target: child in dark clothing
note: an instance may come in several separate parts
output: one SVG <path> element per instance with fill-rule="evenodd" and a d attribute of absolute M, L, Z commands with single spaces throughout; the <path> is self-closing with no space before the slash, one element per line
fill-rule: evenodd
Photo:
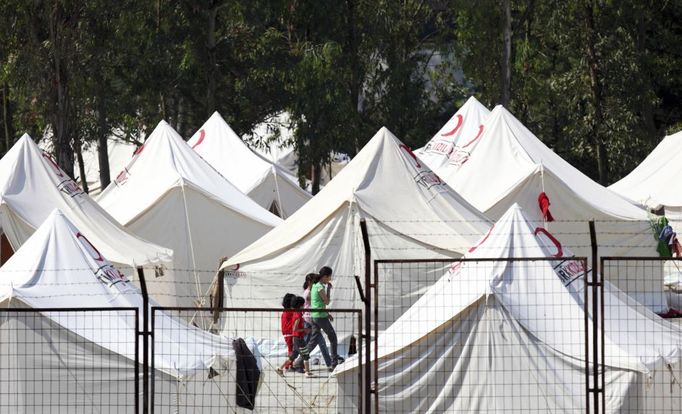
<path fill-rule="evenodd" d="M 305 301 L 303 297 L 297 296 L 291 301 L 291 308 L 295 311 L 286 313 L 291 313 L 294 315 L 290 318 L 293 320 L 292 325 L 291 336 L 293 340 L 293 350 L 286 362 L 281 367 L 277 368 L 277 374 L 284 376 L 284 369 L 294 361 L 298 357 L 299 353 L 303 359 L 304 368 L 306 377 L 312 377 L 315 375 L 310 371 L 309 362 L 309 354 L 306 348 L 304 338 L 309 329 L 304 327 L 304 322 L 302 313 Z"/>
<path fill-rule="evenodd" d="M 287 348 L 287 356 L 291 355 L 293 351 L 293 339 L 292 334 L 293 320 L 294 312 L 288 311 L 288 310 L 292 309 L 292 302 L 296 297 L 296 295 L 288 293 L 283 296 L 282 304 L 284 311 L 281 316 L 281 332 L 284 337 Z M 285 368 L 289 368 L 292 366 L 289 362 Z"/>

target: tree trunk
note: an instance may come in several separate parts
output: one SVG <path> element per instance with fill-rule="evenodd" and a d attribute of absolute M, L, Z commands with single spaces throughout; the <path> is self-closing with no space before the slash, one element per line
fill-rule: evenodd
<path fill-rule="evenodd" d="M 207 80 L 206 103 L 206 117 L 209 118 L 216 109 L 215 100 L 215 94 L 217 82 L 217 69 L 216 46 L 216 40 L 215 31 L 218 8 L 218 6 L 214 6 L 208 10 L 207 16 L 208 20 L 207 25 L 207 29 L 206 48 L 208 61 L 207 70 Z"/>
<path fill-rule="evenodd" d="M 649 59 L 647 55 L 646 42 L 649 26 L 647 23 L 647 14 L 644 12 L 637 14 L 637 36 L 635 40 L 636 44 L 636 49 L 638 53 L 638 63 L 642 73 L 642 77 L 645 82 L 645 87 L 653 87 L 651 73 L 648 68 Z M 646 134 L 652 144 L 658 144 L 660 136 L 656 126 L 654 115 L 654 108 L 650 100 L 644 95 L 641 100 L 641 109 L 644 125 L 646 129 Z"/>
<path fill-rule="evenodd" d="M 5 145 L 4 152 L 8 151 L 11 145 L 12 141 L 10 133 L 9 124 L 9 119 L 8 112 L 9 114 L 8 105 L 9 107 L 8 90 L 9 88 L 6 82 L 2 88 L 2 97 L 3 115 L 4 139 Z"/>
<path fill-rule="evenodd" d="M 361 112 L 360 97 L 360 71 L 358 53 L 358 48 L 355 31 L 355 0 L 347 0 L 346 3 L 348 12 L 347 29 L 347 55 L 349 59 L 351 76 L 350 85 L 350 92 L 351 106 L 359 113 Z M 354 153 L 359 152 L 360 148 L 358 134 L 354 134 Z"/>
<path fill-rule="evenodd" d="M 97 141 L 99 173 L 99 178 L 102 191 L 111 183 L 111 176 L 108 152 L 108 134 L 109 132 L 107 126 L 106 105 L 104 101 L 104 91 L 100 90 L 100 96 L 98 99 L 98 116 Z"/>
<path fill-rule="evenodd" d="M 320 188 L 320 183 L 321 167 L 319 161 L 314 161 L 312 168 L 311 176 L 312 182 L 311 189 L 312 195 L 316 195 L 319 192 Z"/>
<path fill-rule="evenodd" d="M 74 144 L 74 148 L 76 155 L 78 163 L 79 173 L 80 180 L 82 189 L 88 194 L 90 190 L 87 182 L 87 180 L 84 163 L 82 152 L 82 143 L 80 140 L 76 140 Z"/>
<path fill-rule="evenodd" d="M 503 38 L 504 40 L 502 62 L 501 68 L 502 72 L 502 78 L 500 104 L 506 107 L 509 107 L 511 91 L 511 55 L 512 41 L 511 43 L 512 33 L 511 6 L 511 0 L 502 0 L 502 4 L 504 19 L 504 29 Z"/>
<path fill-rule="evenodd" d="M 590 80 L 590 88 L 594 109 L 594 118 L 591 128 L 591 134 L 598 164 L 599 182 L 603 185 L 607 185 L 609 180 L 608 173 L 608 156 L 606 146 L 604 140 L 601 135 L 601 128 L 603 121 L 603 110 L 602 106 L 603 94 L 600 80 L 599 63 L 595 50 L 596 38 L 594 19 L 594 6 L 591 0 L 585 0 L 584 7 L 585 17 L 586 49 Z"/>
<path fill-rule="evenodd" d="M 66 55 L 68 49 L 71 45 L 64 32 L 67 18 L 66 13 L 59 3 L 54 3 L 49 23 L 49 28 L 52 51 L 53 78 L 54 84 L 52 92 L 52 107 L 51 122 L 54 135 L 55 153 L 58 164 L 69 176 L 73 177 L 74 154 L 70 139 L 73 127 L 70 91 L 68 85 L 68 68 Z"/>

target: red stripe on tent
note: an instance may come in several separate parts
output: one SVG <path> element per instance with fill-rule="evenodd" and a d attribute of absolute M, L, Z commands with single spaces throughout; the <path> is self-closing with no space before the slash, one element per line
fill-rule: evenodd
<path fill-rule="evenodd" d="M 463 118 L 460 114 L 456 115 L 458 122 L 456 126 L 449 132 L 447 132 L 440 135 L 442 136 L 451 136 L 455 134 L 456 132 L 461 126 L 463 122 Z"/>
<path fill-rule="evenodd" d="M 198 140 L 192 147 L 193 150 L 195 148 L 202 143 L 205 137 L 205 131 L 206 130 L 202 129 L 198 132 L 200 132 L 200 136 Z"/>
<path fill-rule="evenodd" d="M 477 248 L 485 242 L 490 235 L 494 227 L 494 224 L 488 231 L 482 240 L 476 245 L 472 247 L 468 250 L 468 253 L 470 253 L 474 252 Z"/>

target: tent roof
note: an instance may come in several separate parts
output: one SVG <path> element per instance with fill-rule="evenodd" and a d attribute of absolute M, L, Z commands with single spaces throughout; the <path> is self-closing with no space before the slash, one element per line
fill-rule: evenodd
<path fill-rule="evenodd" d="M 311 200 L 279 226 L 223 264 L 223 268 L 234 265 L 247 263 L 282 250 L 297 243 L 330 218 L 339 215 L 341 210 L 357 208 L 362 215 L 373 218 L 397 233 L 407 235 L 424 244 L 451 251 L 462 251 L 489 228 L 488 219 L 465 201 L 443 182 L 385 127 L 380 129 L 350 163 Z"/>
<path fill-rule="evenodd" d="M 98 245 L 104 254 L 114 262 L 135 265 L 141 265 L 149 263 L 170 262 L 172 258 L 172 251 L 140 239 L 131 234 L 120 225 L 70 179 L 47 154 L 41 151 L 29 136 L 25 133 L 0 161 L 0 195 L 3 204 L 8 210 L 2 217 L 3 228 L 13 246 L 18 247 L 27 239 L 29 235 L 12 234 L 13 220 L 17 218 L 33 229 L 38 228 L 54 208 L 58 208 L 86 234 L 88 238 Z"/>
<path fill-rule="evenodd" d="M 143 304 L 141 294 L 124 275 L 113 266 L 93 243 L 74 226 L 62 212 L 54 210 L 37 230 L 0 270 L 0 302 L 18 300 L 33 308 L 72 308 L 76 303 L 79 308 L 123 307 L 140 309 L 140 318 Z M 156 367 L 177 376 L 190 374 L 197 370 L 206 369 L 216 363 L 216 358 L 233 355 L 232 347 L 219 338 L 162 313 L 156 315 L 157 334 L 161 336 L 155 343 L 166 350 L 157 351 Z M 123 313 L 115 313 L 107 317 L 107 329 L 91 329 L 100 325 L 102 313 L 80 312 L 66 316 L 58 312 L 43 314 L 66 328 L 91 341 L 112 351 L 130 358 L 134 358 L 135 344 L 133 340 L 127 341 L 119 336 L 121 332 L 135 330 L 134 319 Z M 158 306 L 151 301 L 150 306 Z"/>
<path fill-rule="evenodd" d="M 602 219 L 639 220 L 648 221 L 647 211 L 595 182 L 565 161 L 542 143 L 517 119 L 502 106 L 497 106 L 486 120 L 484 132 L 478 140 L 476 151 L 451 179 L 445 180 L 467 200 L 485 213 L 504 200 L 497 210 L 500 214 L 513 202 L 525 197 L 532 198 L 536 204 L 539 191 L 521 195 L 515 194 L 524 192 L 529 181 L 538 178 L 551 201 L 565 196 L 571 200 L 571 206 L 563 206 L 553 202 L 552 207 L 561 214 L 553 213 L 555 220 Z M 556 186 L 545 185 L 551 180 Z"/>
<path fill-rule="evenodd" d="M 294 208 L 290 207 L 291 213 L 312 197 L 298 185 L 297 179 L 284 169 L 251 150 L 228 125 L 218 112 L 215 112 L 190 139 L 188 143 L 195 151 L 219 172 L 236 186 L 241 191 L 249 195 L 272 174 L 281 182 L 270 189 L 272 199 L 276 199 L 278 192 L 284 191 L 296 193 L 301 199 Z"/>
<path fill-rule="evenodd" d="M 682 207 L 682 191 L 678 191 L 679 185 L 677 180 L 682 174 L 682 131 L 665 137 L 647 157 L 628 175 L 609 187 L 612 190 L 632 200 L 654 207 L 661 205 L 671 207 Z"/>
<path fill-rule="evenodd" d="M 466 160 L 476 146 L 484 128 L 484 122 L 491 112 L 472 95 L 466 102 L 443 126 L 424 147 L 416 151 L 417 155 L 434 171 L 447 182 L 450 176 L 455 173 Z"/>
<path fill-rule="evenodd" d="M 190 186 L 246 217 L 270 226 L 276 226 L 281 220 L 265 210 L 241 192 L 207 163 L 185 143 L 168 123 L 161 121 L 135 156 L 125 169 L 125 174 L 121 174 L 103 192 L 97 201 L 120 222 L 126 225 L 153 205 L 172 188 Z"/>
<path fill-rule="evenodd" d="M 483 303 L 479 300 L 492 295 L 527 330 L 541 341 L 561 353 L 575 357 L 584 354 L 584 336 L 577 334 L 584 331 L 584 289 L 582 265 L 574 266 L 580 262 L 567 260 L 570 254 L 554 261 L 479 261 L 455 262 L 448 272 L 436 283 L 379 338 L 379 357 L 385 357 L 424 338 L 472 306 Z M 682 331 L 620 292 L 606 281 L 604 315 L 608 365 L 645 372 L 662 367 L 664 363 L 674 363 L 682 354 Z M 549 238 L 536 236 L 536 230 L 516 203 L 501 217 L 491 230 L 464 258 L 471 259 L 523 257 L 527 258 L 554 257 L 556 248 Z M 570 263 L 574 264 L 570 279 L 560 276 L 556 269 L 571 269 Z"/>

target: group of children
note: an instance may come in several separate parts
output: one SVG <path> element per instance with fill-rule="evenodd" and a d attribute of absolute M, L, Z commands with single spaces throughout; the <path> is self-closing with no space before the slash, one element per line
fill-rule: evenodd
<path fill-rule="evenodd" d="M 330 302 L 332 269 L 326 266 L 321 268 L 318 274 L 312 273 L 307 275 L 303 286 L 304 290 L 304 296 L 299 296 L 289 293 L 284 296 L 282 303 L 284 310 L 281 317 L 281 330 L 286 342 L 288 351 L 288 359 L 277 370 L 278 374 L 283 375 L 286 369 L 299 370 L 295 367 L 297 359 L 302 360 L 303 372 L 307 378 L 315 376 L 310 369 L 310 354 L 318 345 L 329 371 L 333 371 L 337 364 L 343 362 L 343 358 L 339 357 L 337 353 L 337 339 L 335 331 L 331 324 L 332 317 L 326 311 L 326 305 Z M 323 330 L 329 339 L 332 352 L 330 356 L 324 339 L 321 334 Z M 311 313 L 310 309 L 314 309 Z"/>

